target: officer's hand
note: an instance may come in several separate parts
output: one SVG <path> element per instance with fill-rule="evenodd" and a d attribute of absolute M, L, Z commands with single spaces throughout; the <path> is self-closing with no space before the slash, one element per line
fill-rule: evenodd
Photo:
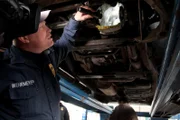
<path fill-rule="evenodd" d="M 93 16 L 92 16 L 88 14 L 87 14 L 77 11 L 75 14 L 74 19 L 77 21 L 83 21 L 90 18 L 93 18 Z M 94 12 L 95 12 L 95 11 L 87 6 L 81 6 L 81 7 L 91 11 Z"/>

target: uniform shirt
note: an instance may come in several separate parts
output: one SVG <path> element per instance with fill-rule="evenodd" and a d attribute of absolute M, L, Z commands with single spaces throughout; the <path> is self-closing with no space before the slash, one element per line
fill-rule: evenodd
<path fill-rule="evenodd" d="M 3 62 L 8 63 L 6 64 L 0 63 L 0 120 L 60 120 L 60 113 L 59 109 L 60 93 L 59 83 L 58 81 L 49 68 L 49 63 L 51 62 L 53 66 L 56 70 L 61 61 L 67 56 L 68 52 L 70 52 L 72 48 L 72 44 L 74 40 L 73 38 L 77 30 L 79 22 L 72 19 L 70 19 L 69 23 L 64 29 L 64 31 L 60 39 L 55 43 L 53 47 L 47 50 L 45 55 L 43 54 L 35 54 L 21 50 L 16 47 L 12 47 L 3 54 L 5 59 Z"/>

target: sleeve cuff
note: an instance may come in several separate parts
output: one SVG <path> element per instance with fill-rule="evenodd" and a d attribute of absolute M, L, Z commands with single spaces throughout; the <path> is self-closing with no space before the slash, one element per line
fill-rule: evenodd
<path fill-rule="evenodd" d="M 76 21 L 73 16 L 69 21 L 68 28 L 73 29 L 71 30 L 76 30 L 78 27 L 80 23 L 80 21 Z"/>

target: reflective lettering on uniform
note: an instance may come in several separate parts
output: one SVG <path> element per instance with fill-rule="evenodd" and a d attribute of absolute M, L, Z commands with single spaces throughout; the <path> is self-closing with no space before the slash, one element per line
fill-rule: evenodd
<path fill-rule="evenodd" d="M 16 83 L 11 84 L 12 88 L 18 88 L 32 85 L 34 84 L 34 80 L 30 80 L 28 81 L 27 81 Z"/>

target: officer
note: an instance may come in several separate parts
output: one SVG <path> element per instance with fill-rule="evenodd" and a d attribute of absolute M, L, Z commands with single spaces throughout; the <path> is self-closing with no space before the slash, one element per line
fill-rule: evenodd
<path fill-rule="evenodd" d="M 132 107 L 127 103 L 120 103 L 114 110 L 110 116 L 109 120 L 138 120 L 136 113 Z"/>
<path fill-rule="evenodd" d="M 70 120 L 69 117 L 69 113 L 66 107 L 60 102 L 59 104 L 60 106 L 60 112 L 61 120 Z"/>
<path fill-rule="evenodd" d="M 12 47 L 4 53 L 4 58 L 7 64 L 7 65 L 0 66 L 0 120 L 60 120 L 59 102 L 60 98 L 60 92 L 59 83 L 56 76 L 57 69 L 62 60 L 64 60 L 72 48 L 72 44 L 74 41 L 74 36 L 76 32 L 81 21 L 92 18 L 92 16 L 77 11 L 73 18 L 71 18 L 68 24 L 65 28 L 61 38 L 54 43 L 52 39 L 51 33 L 51 29 L 46 26 L 46 22 L 41 20 L 39 27 L 37 32 L 32 34 L 16 38 L 14 46 L 10 46 Z M 82 6 L 83 8 L 91 10 L 91 9 L 85 6 Z"/>

